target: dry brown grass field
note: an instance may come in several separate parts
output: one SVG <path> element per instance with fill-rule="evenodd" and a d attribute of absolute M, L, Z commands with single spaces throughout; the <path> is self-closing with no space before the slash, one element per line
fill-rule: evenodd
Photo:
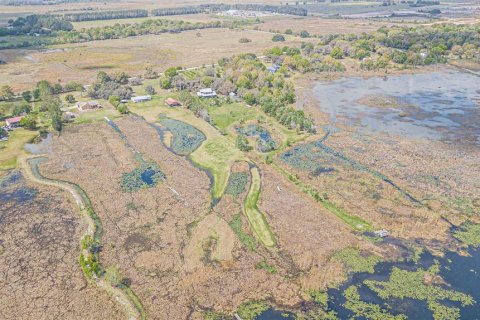
<path fill-rule="evenodd" d="M 0 65 L 1 78 L 0 85 L 10 85 L 16 90 L 22 90 L 31 88 L 41 79 L 57 82 L 60 78 L 63 83 L 73 80 L 86 84 L 93 81 L 98 71 L 102 70 L 110 72 L 124 71 L 133 76 L 143 74 L 146 66 L 153 66 L 156 70 L 161 71 L 173 66 L 192 67 L 215 63 L 222 57 L 248 52 L 260 54 L 267 48 L 273 47 L 275 43 L 271 41 L 272 33 L 249 30 L 211 29 L 206 30 L 183 32 L 179 34 L 172 34 L 150 35 L 135 37 L 56 46 L 47 51 L 31 50 L 5 50 L 0 53 L 9 63 L 5 65 Z M 298 37 L 288 36 L 286 41 L 281 45 L 299 45 L 305 40 Z M 253 41 L 249 43 L 238 43 L 241 37 L 247 37 Z M 191 53 L 193 47 L 195 55 Z"/>
<path fill-rule="evenodd" d="M 1 202 L 0 211 L 0 271 L 1 275 L 0 298 L 0 319 L 34 319 L 55 318 L 84 319 L 116 319 L 124 317 L 123 311 L 117 307 L 108 294 L 88 283 L 78 265 L 78 259 L 81 250 L 79 240 L 87 226 L 81 217 L 69 194 L 52 187 L 47 187 L 27 182 L 18 171 L 10 171 L 9 176 L 17 175 L 21 176 L 8 186 L 3 185 L 0 191 Z"/>
<path fill-rule="evenodd" d="M 340 220 L 309 199 L 304 202 L 301 194 L 274 170 L 267 167 L 260 167 L 264 183 L 260 206 L 278 239 L 278 246 L 271 251 L 258 246 L 256 251 L 247 251 L 228 226 L 233 214 L 241 214 L 240 200 L 227 195 L 211 212 L 209 208 L 209 182 L 207 176 L 183 159 L 167 150 L 153 128 L 140 118 L 130 117 L 116 121 L 131 145 L 147 159 L 156 160 L 167 177 L 166 182 L 154 188 L 141 190 L 135 193 L 125 193 L 120 190 L 120 175 L 134 169 L 135 163 L 131 151 L 127 149 L 116 132 L 105 124 L 85 125 L 69 127 L 60 137 L 55 137 L 53 145 L 54 152 L 40 170 L 50 178 L 67 180 L 79 184 L 89 194 L 105 229 L 101 259 L 104 265 L 117 265 L 131 282 L 131 287 L 140 298 L 150 318 L 159 319 L 184 319 L 189 315 L 196 319 L 201 317 L 201 311 L 209 309 L 232 312 L 246 299 L 271 299 L 279 305 L 292 306 L 300 303 L 303 290 L 341 281 L 340 265 L 329 258 L 334 252 L 350 245 L 361 245 L 359 241 Z M 254 266 L 265 258 L 278 269 L 278 274 L 270 274 Z M 246 170 L 245 165 L 237 164 L 233 170 Z M 300 232 L 308 232 L 309 237 L 296 237 Z M 169 187 L 179 193 L 178 197 Z M 324 267 L 330 271 L 323 274 Z M 62 163 L 70 163 L 67 168 Z"/>

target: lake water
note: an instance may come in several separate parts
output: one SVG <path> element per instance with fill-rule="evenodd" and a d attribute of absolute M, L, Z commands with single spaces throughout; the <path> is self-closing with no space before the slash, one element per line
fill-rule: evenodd
<path fill-rule="evenodd" d="M 447 69 L 442 71 L 420 74 L 379 77 L 365 79 L 358 77 L 343 78 L 332 82 L 321 82 L 316 84 L 314 88 L 314 94 L 320 105 L 321 110 L 329 114 L 332 124 L 341 123 L 357 127 L 359 131 L 368 132 L 385 132 L 392 135 L 398 135 L 414 138 L 454 141 L 459 141 L 480 146 L 480 76 L 460 71 Z M 370 97 L 380 97 L 382 101 L 391 102 L 390 106 L 370 100 L 367 107 L 365 100 Z"/>
<path fill-rule="evenodd" d="M 462 307 L 458 302 L 440 302 L 446 305 L 458 307 L 461 311 L 461 319 L 467 319 L 469 320 L 480 319 L 480 249 L 473 249 L 469 251 L 470 256 L 463 256 L 453 252 L 447 252 L 443 258 L 434 257 L 428 252 L 422 255 L 420 261 L 416 263 L 412 261 L 402 262 L 391 262 L 381 263 L 376 266 L 374 274 L 364 273 L 354 274 L 348 282 L 343 285 L 338 289 L 330 289 L 328 293 L 330 298 L 329 308 L 337 312 L 339 319 L 348 319 L 353 315 L 350 310 L 344 308 L 345 299 L 342 292 L 348 287 L 356 284 L 359 288 L 359 292 L 363 301 L 377 304 L 383 306 L 389 305 L 393 314 L 403 313 L 410 319 L 423 319 L 421 320 L 433 319 L 432 311 L 428 310 L 426 301 L 407 299 L 390 299 L 386 301 L 382 300 L 378 295 L 363 284 L 365 280 L 372 280 L 383 281 L 388 280 L 391 271 L 393 267 L 411 271 L 415 271 L 419 268 L 427 269 L 437 260 L 440 265 L 440 270 L 439 274 L 445 282 L 441 287 L 450 290 L 454 290 L 468 294 L 472 296 L 476 303 L 471 306 Z"/>

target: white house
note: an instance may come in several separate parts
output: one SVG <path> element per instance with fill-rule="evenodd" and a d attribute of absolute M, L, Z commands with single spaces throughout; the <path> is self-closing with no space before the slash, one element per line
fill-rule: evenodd
<path fill-rule="evenodd" d="M 131 97 L 131 101 L 135 103 L 143 102 L 148 101 L 150 101 L 152 99 L 151 95 L 145 95 L 143 96 Z"/>
<path fill-rule="evenodd" d="M 204 98 L 216 97 L 217 93 L 210 88 L 204 88 L 206 89 L 201 89 L 198 93 L 197 91 L 197 96 Z"/>

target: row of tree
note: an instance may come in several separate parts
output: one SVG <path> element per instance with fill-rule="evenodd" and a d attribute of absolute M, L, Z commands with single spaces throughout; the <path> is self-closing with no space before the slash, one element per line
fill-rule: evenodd
<path fill-rule="evenodd" d="M 131 18 L 148 17 L 148 11 L 139 9 L 137 10 L 130 10 L 108 11 L 96 11 L 77 13 L 73 13 L 65 14 L 61 16 L 64 20 L 74 22 L 86 21 L 101 20 L 122 19 Z"/>

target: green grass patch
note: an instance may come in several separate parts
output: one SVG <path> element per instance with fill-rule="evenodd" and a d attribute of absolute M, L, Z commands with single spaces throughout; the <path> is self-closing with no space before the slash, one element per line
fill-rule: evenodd
<path fill-rule="evenodd" d="M 479 247 L 480 245 L 480 224 L 476 224 L 471 222 L 467 222 L 467 223 L 462 224 L 459 229 L 458 229 L 453 232 L 453 236 L 457 239 L 463 243 L 468 246 Z"/>
<path fill-rule="evenodd" d="M 264 270 L 268 273 L 270 274 L 274 274 L 277 273 L 277 270 L 275 266 L 271 265 L 270 265 L 265 261 L 267 260 L 263 260 L 256 264 L 255 268 L 257 269 Z"/>
<path fill-rule="evenodd" d="M 230 104 L 224 104 L 218 107 L 216 106 L 208 106 L 207 109 L 209 113 L 214 124 L 220 131 L 225 132 L 228 127 L 233 124 L 237 122 L 241 123 L 242 122 L 251 120 L 255 120 L 259 114 L 257 109 L 253 107 L 247 107 L 242 103 L 234 103 Z"/>
<path fill-rule="evenodd" d="M 258 168 L 253 168 L 250 170 L 251 174 L 251 184 L 250 189 L 245 200 L 244 206 L 245 214 L 254 232 L 257 236 L 263 245 L 267 247 L 271 247 L 275 246 L 276 242 L 273 234 L 269 226 L 263 213 L 258 209 L 257 205 L 259 197 L 261 186 L 261 181 L 260 174 Z"/>
<path fill-rule="evenodd" d="M 232 220 L 229 224 L 232 229 L 236 235 L 237 235 L 240 241 L 247 249 L 251 251 L 255 251 L 257 245 L 256 241 L 254 237 L 250 235 L 245 233 L 242 228 L 243 223 L 242 222 L 242 218 L 240 214 L 237 214 L 233 216 Z"/>
<path fill-rule="evenodd" d="M 25 144 L 31 142 L 39 134 L 38 131 L 32 131 L 21 128 L 17 128 L 9 132 L 9 140 L 7 141 L 0 142 L 0 170 L 6 170 L 15 168 L 17 164 L 18 157 L 28 153 L 23 148 Z"/>
<path fill-rule="evenodd" d="M 241 193 L 245 191 L 248 180 L 248 173 L 244 172 L 233 172 L 235 173 L 231 173 L 228 182 L 225 192 L 225 194 L 229 194 L 238 197 Z"/>
<path fill-rule="evenodd" d="M 192 161 L 201 167 L 209 171 L 212 175 L 214 179 L 214 185 L 212 189 L 212 194 L 213 198 L 220 198 L 223 194 L 227 184 L 230 168 L 230 163 L 232 158 L 235 157 L 235 150 L 233 145 L 224 137 L 221 136 L 207 141 L 198 149 L 190 155 Z"/>
<path fill-rule="evenodd" d="M 138 311 L 142 320 L 148 319 L 147 318 L 147 316 L 143 306 L 140 300 L 133 291 L 132 289 L 124 285 L 123 290 L 126 294 L 135 307 Z"/>
<path fill-rule="evenodd" d="M 374 273 L 374 268 L 377 263 L 380 262 L 380 258 L 374 255 L 363 255 L 358 249 L 350 247 L 351 248 L 346 248 L 334 254 L 334 258 L 341 262 L 352 272 L 363 272 Z"/>
<path fill-rule="evenodd" d="M 197 149 L 206 138 L 204 134 L 201 131 L 190 125 L 181 121 L 176 120 L 167 118 L 163 118 L 159 121 L 163 126 L 167 127 L 172 134 L 171 149 L 176 153 L 182 155 L 187 155 L 191 153 Z"/>

